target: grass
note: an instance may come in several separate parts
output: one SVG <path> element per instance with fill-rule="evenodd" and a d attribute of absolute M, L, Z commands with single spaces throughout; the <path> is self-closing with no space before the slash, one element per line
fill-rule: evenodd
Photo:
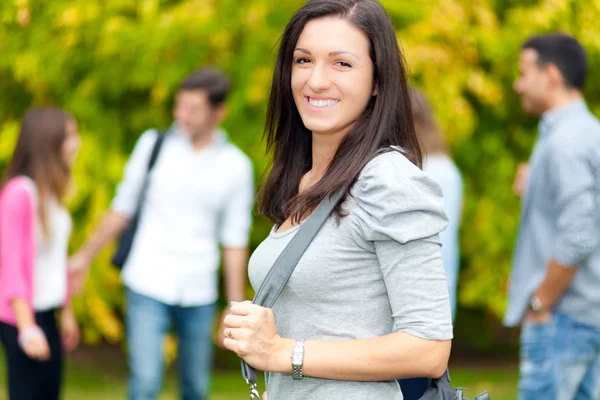
<path fill-rule="evenodd" d="M 121 400 L 126 398 L 127 369 L 122 355 L 108 357 L 101 351 L 96 351 L 93 355 L 84 357 L 73 355 L 67 365 L 65 383 L 64 400 Z M 464 387 L 468 388 L 464 395 L 471 397 L 485 390 L 489 391 L 492 400 L 513 400 L 517 398 L 516 387 L 518 374 L 516 364 L 503 362 L 495 365 L 486 360 L 485 367 L 472 362 L 467 365 L 459 365 L 451 366 L 452 382 L 454 387 Z M 237 370 L 220 371 L 213 374 L 211 400 L 248 400 L 248 389 Z M 177 380 L 174 372 L 170 371 L 166 377 L 163 393 L 159 400 L 175 400 L 179 398 L 177 394 Z M 0 351 L 0 400 L 7 400 L 6 389 L 6 378 L 5 363 Z"/>

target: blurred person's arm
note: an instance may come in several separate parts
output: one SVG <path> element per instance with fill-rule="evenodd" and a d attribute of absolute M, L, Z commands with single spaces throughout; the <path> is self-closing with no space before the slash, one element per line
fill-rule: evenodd
<path fill-rule="evenodd" d="M 236 248 L 232 247 L 223 247 L 223 261 L 225 286 L 226 296 L 229 302 L 234 301 L 242 301 L 245 297 L 245 289 L 247 277 L 247 267 L 249 248 L 245 247 Z"/>
<path fill-rule="evenodd" d="M 556 212 L 556 232 L 552 245 L 553 255 L 548 264 L 545 277 L 535 293 L 543 310 L 551 309 L 569 286 L 576 275 L 578 268 L 600 244 L 600 205 L 598 201 L 598 194 L 600 190 L 597 186 L 590 158 L 596 150 L 580 144 L 574 138 L 571 143 L 553 151 L 554 156 L 550 157 L 551 180 L 550 184 L 554 186 L 556 194 L 554 201 Z"/>
<path fill-rule="evenodd" d="M 246 296 L 245 291 L 247 279 L 247 267 L 249 252 L 248 243 L 252 220 L 252 208 L 254 196 L 254 184 L 252 166 L 249 160 L 245 159 L 238 166 L 239 172 L 231 194 L 224 209 L 220 240 L 223 247 L 223 275 L 225 286 L 225 294 L 229 304 L 222 314 L 220 321 L 228 314 L 231 301 L 243 301 Z M 216 340 L 217 345 L 223 347 L 223 329 L 219 325 Z"/>
<path fill-rule="evenodd" d="M 19 332 L 24 331 L 37 325 L 35 319 L 33 311 L 25 298 L 15 298 L 11 300 L 10 304 L 16 320 L 16 326 Z"/>
<path fill-rule="evenodd" d="M 75 293 L 81 293 L 92 261 L 105 246 L 109 242 L 113 240 L 125 230 L 130 220 L 130 218 L 120 214 L 113 210 L 109 210 L 102 220 L 100 224 L 86 241 L 79 249 L 69 260 L 69 266 L 71 290 Z"/>
<path fill-rule="evenodd" d="M 542 308 L 544 312 L 538 313 L 528 312 L 528 319 L 534 321 L 544 321 L 549 319 L 549 311 L 566 290 L 576 275 L 578 268 L 577 266 L 570 266 L 562 265 L 554 259 L 550 259 L 545 276 L 543 281 L 534 294 L 539 300 Z"/>
<path fill-rule="evenodd" d="M 224 317 L 229 314 L 232 301 L 242 301 L 245 296 L 245 291 L 247 276 L 247 264 L 249 251 L 247 247 L 242 247 L 238 248 L 232 247 L 223 247 L 223 273 L 225 284 L 225 293 L 228 303 L 220 318 L 220 323 L 217 329 L 217 335 L 214 342 L 223 349 L 224 331 L 222 325 Z"/>
<path fill-rule="evenodd" d="M 63 306 L 61 310 L 60 323 L 60 329 L 63 349 L 69 352 L 75 349 L 79 343 L 80 331 L 70 301 Z"/>
<path fill-rule="evenodd" d="M 70 260 L 70 267 L 73 272 L 83 268 L 87 268 L 91 262 L 104 247 L 109 242 L 113 240 L 124 231 L 129 223 L 130 218 L 120 214 L 110 209 L 105 215 L 98 226 Z"/>
<path fill-rule="evenodd" d="M 25 298 L 14 298 L 10 304 L 15 316 L 19 336 L 18 340 L 20 346 L 27 356 L 33 359 L 44 361 L 50 359 L 50 350 L 44 333 L 36 324 L 33 311 Z"/>
<path fill-rule="evenodd" d="M 5 187 L 3 195 L 3 202 L 0 208 L 0 266 L 1 276 L 0 294 L 2 298 L 9 306 L 15 318 L 19 337 L 19 343 L 25 353 L 31 358 L 42 360 L 47 360 L 50 355 L 49 349 L 45 336 L 40 328 L 36 324 L 34 311 L 28 300 L 31 296 L 32 284 L 29 280 L 33 278 L 35 254 L 35 220 L 36 210 L 33 189 L 27 187 L 24 181 L 8 183 Z"/>
<path fill-rule="evenodd" d="M 125 230 L 131 218 L 135 214 L 146 175 L 149 159 L 158 135 L 155 130 L 149 130 L 142 134 L 135 146 L 131 156 L 126 165 L 122 182 L 118 186 L 116 195 L 111 204 L 111 208 L 105 215 L 96 229 L 75 254 L 69 259 L 70 282 L 73 293 L 80 293 L 86 281 L 89 269 L 93 260 L 106 244 L 115 239 Z"/>
<path fill-rule="evenodd" d="M 527 185 L 530 172 L 529 167 L 527 163 L 520 163 L 517 169 L 516 175 L 513 184 L 513 192 L 519 197 L 523 197 Z"/>
<path fill-rule="evenodd" d="M 226 294 L 228 302 L 245 300 L 245 289 L 247 278 L 248 246 L 249 237 L 252 221 L 252 209 L 254 194 L 254 187 L 252 166 L 249 160 L 244 159 L 231 168 L 237 168 L 235 180 L 232 184 L 232 189 L 224 208 L 220 239 L 223 249 L 223 268 Z"/>

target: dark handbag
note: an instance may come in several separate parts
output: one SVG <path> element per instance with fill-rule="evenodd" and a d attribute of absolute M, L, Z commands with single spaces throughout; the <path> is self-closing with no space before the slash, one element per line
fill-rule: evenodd
<path fill-rule="evenodd" d="M 296 234 L 284 249 L 271 268 L 253 299 L 253 303 L 268 308 L 272 308 L 295 268 L 298 262 L 316 235 L 345 193 L 346 188 L 342 188 L 338 192 L 324 200 L 304 222 Z M 462 396 L 463 389 L 453 389 L 451 385 L 448 370 L 441 377 L 430 381 L 429 386 L 420 400 L 467 400 Z M 242 360 L 241 364 L 243 376 L 250 389 L 250 400 L 261 399 L 257 387 L 256 373 L 255 369 Z M 474 400 L 490 400 L 489 394 L 485 392 L 477 396 Z M 392 149 L 380 149 L 375 153 L 374 157 Z"/>
<path fill-rule="evenodd" d="M 463 391 L 466 389 L 460 388 L 454 389 L 451 385 L 448 370 L 439 378 L 430 380 L 430 383 L 427 389 L 423 395 L 419 400 L 469 400 L 463 396 Z M 487 391 L 476 396 L 473 400 L 490 400 L 490 397 Z"/>
<path fill-rule="evenodd" d="M 156 162 L 166 135 L 165 130 L 159 130 L 148 164 L 142 188 L 139 195 L 136 210 L 127 227 L 120 237 L 117 249 L 112 259 L 112 263 L 117 269 L 122 269 L 130 252 L 134 240 L 146 195 L 148 190 L 150 174 Z"/>

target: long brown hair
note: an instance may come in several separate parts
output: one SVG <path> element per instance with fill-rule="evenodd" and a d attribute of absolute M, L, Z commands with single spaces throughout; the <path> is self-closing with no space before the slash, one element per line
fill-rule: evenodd
<path fill-rule="evenodd" d="M 393 145 L 401 147 L 409 159 L 416 165 L 421 166 L 421 154 L 415 132 L 410 107 L 406 71 L 392 22 L 385 10 L 376 0 L 310 0 L 293 16 L 283 32 L 275 67 L 267 113 L 264 136 L 268 151 L 273 153 L 272 167 L 260 194 L 260 212 L 279 225 L 290 216 L 297 222 L 324 199 L 346 185 L 351 186 L 356 180 L 360 172 L 378 148 Z M 300 179 L 312 166 L 311 133 L 303 124 L 291 92 L 291 74 L 294 48 L 307 22 L 324 17 L 337 17 L 348 21 L 362 31 L 369 40 L 370 54 L 373 65 L 373 82 L 377 85 L 378 95 L 372 97 L 363 113 L 340 144 L 324 177 L 314 186 L 302 193 L 298 194 Z M 341 217 L 342 211 L 339 205 L 335 213 Z"/>
<path fill-rule="evenodd" d="M 26 176 L 32 179 L 37 186 L 39 197 L 39 217 L 45 235 L 49 234 L 49 226 L 47 216 L 47 209 L 48 201 L 52 198 L 62 202 L 69 186 L 71 175 L 71 169 L 63 159 L 62 150 L 63 144 L 67 135 L 67 122 L 75 119 L 71 115 L 55 107 L 37 107 L 29 110 L 24 115 L 12 159 L 3 180 L 3 186 L 8 180 L 18 176 Z"/>
<path fill-rule="evenodd" d="M 432 108 L 429 102 L 423 92 L 417 88 L 411 86 L 410 91 L 410 98 L 416 132 L 420 142 L 422 153 L 429 154 L 442 153 L 448 155 L 448 150 Z"/>

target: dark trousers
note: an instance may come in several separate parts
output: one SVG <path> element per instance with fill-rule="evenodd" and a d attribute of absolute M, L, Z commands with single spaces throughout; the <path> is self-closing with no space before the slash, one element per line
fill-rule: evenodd
<path fill-rule="evenodd" d="M 397 381 L 401 384 L 400 385 L 404 400 L 419 400 L 423 395 L 427 389 L 429 384 L 429 378 L 411 378 L 409 379 L 402 379 Z"/>
<path fill-rule="evenodd" d="M 40 361 L 29 358 L 18 345 L 18 332 L 16 327 L 0 322 L 0 339 L 3 345 L 7 364 L 9 400 L 58 400 L 60 396 L 60 389 L 62 377 L 62 363 L 63 356 L 60 335 L 57 328 L 57 323 L 54 310 L 36 313 L 35 318 L 38 325 L 44 332 L 50 348 L 51 358 L 47 361 Z"/>

